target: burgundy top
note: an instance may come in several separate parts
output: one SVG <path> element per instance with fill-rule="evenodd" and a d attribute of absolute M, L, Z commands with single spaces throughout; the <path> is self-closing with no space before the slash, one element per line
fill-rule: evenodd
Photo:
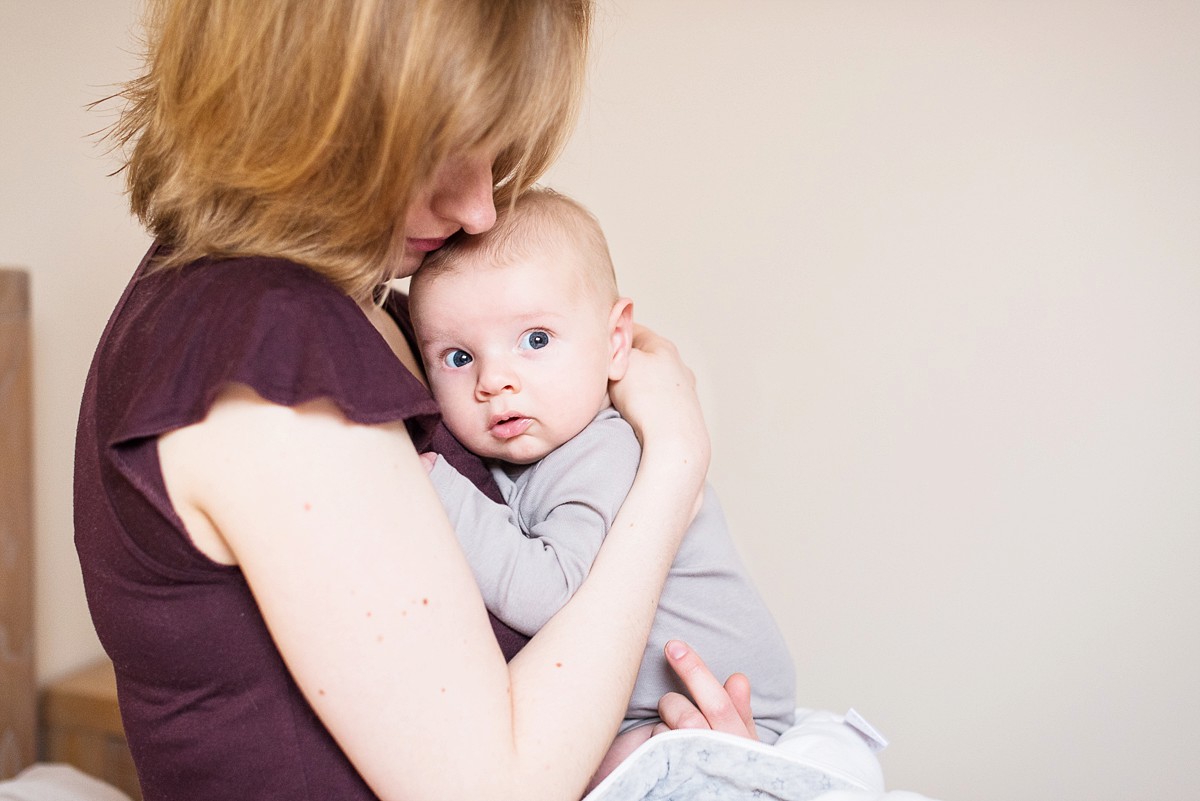
<path fill-rule="evenodd" d="M 319 274 L 289 262 L 267 259 L 206 260 L 180 269 L 146 274 L 153 247 L 119 302 L 100 341 L 86 383 L 77 435 L 75 473 L 75 538 L 91 613 L 100 639 L 115 665 L 122 716 L 146 801 L 285 799 L 313 801 L 375 799 L 301 694 L 284 665 L 239 568 L 214 563 L 194 547 L 168 499 L 158 462 L 156 436 L 202 420 L 218 392 L 229 382 L 245 383 L 270 402 L 293 405 L 320 397 L 331 399 L 348 419 L 365 425 L 404 419 L 417 449 L 438 451 L 498 501 L 488 470 L 449 435 L 426 388 L 404 368 L 356 304 Z M 411 344 L 413 340 L 406 297 L 394 292 L 385 305 Z M 525 640 L 493 619 L 503 652 L 510 659 Z"/>

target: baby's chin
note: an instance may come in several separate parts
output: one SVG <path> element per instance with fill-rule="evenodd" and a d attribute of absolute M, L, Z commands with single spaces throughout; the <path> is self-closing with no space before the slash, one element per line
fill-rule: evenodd
<path fill-rule="evenodd" d="M 538 462 L 554 450 L 556 446 L 552 446 L 536 441 L 526 435 L 514 438 L 519 441 L 506 443 L 501 447 L 497 447 L 494 442 L 478 449 L 470 447 L 472 451 L 486 458 L 514 465 L 523 466 Z"/>
<path fill-rule="evenodd" d="M 497 453 L 489 458 L 514 465 L 525 466 L 538 462 L 551 452 L 553 449 L 546 448 L 530 452 L 526 452 L 522 449 L 516 452 L 510 451 Z"/>

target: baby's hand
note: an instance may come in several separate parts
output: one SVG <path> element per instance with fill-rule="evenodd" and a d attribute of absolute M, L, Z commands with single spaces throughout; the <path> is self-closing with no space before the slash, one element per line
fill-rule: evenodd
<path fill-rule="evenodd" d="M 424 452 L 419 454 L 419 457 L 426 469 L 427 473 L 431 473 L 435 466 L 438 454 L 434 452 Z"/>

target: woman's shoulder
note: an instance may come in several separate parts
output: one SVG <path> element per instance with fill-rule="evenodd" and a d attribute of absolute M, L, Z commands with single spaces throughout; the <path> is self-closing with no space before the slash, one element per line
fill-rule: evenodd
<path fill-rule="evenodd" d="M 436 408 L 426 389 L 403 367 L 355 301 L 315 270 L 286 260 L 250 257 L 202 261 L 163 270 L 139 270 L 111 320 L 98 355 L 99 378 L 120 372 L 131 395 L 123 406 L 131 411 L 114 434 L 118 439 L 154 435 L 201 420 L 224 384 L 245 384 L 268 401 L 291 407 L 320 397 L 333 401 L 350 421 L 369 424 L 436 414 Z"/>
<path fill-rule="evenodd" d="M 311 314 L 355 319 L 356 304 L 335 285 L 317 271 L 301 264 L 281 259 L 261 257 L 238 257 L 221 259 L 206 259 L 180 266 L 160 269 L 145 266 L 139 270 L 131 285 L 130 299 L 138 307 L 167 309 L 171 313 L 202 321 L 206 319 L 253 321 L 270 317 L 277 313 L 305 311 Z M 309 318 L 298 315 L 297 323 L 305 323 Z"/>

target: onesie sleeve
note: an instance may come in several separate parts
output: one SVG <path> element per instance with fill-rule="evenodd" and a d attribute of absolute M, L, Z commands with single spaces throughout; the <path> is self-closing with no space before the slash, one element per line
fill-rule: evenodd
<path fill-rule="evenodd" d="M 570 599 L 583 582 L 633 481 L 639 458 L 638 444 L 627 424 L 618 418 L 615 425 L 597 423 L 526 471 L 513 489 L 501 487 L 512 507 L 490 501 L 439 457 L 430 476 L 446 508 L 490 612 L 522 634 L 532 636 Z"/>
<path fill-rule="evenodd" d="M 535 573 L 553 581 L 558 569 L 555 554 L 538 541 L 527 538 L 519 526 L 515 513 L 507 505 L 489 499 L 471 482 L 439 455 L 430 474 L 430 478 L 442 502 L 472 571 L 487 609 L 498 618 L 522 634 L 531 637 L 560 606 L 562 601 L 548 611 L 561 594 L 550 587 L 541 588 L 546 599 L 532 597 L 532 591 L 538 589 L 536 584 L 527 588 L 530 592 L 513 592 L 513 582 Z"/>

